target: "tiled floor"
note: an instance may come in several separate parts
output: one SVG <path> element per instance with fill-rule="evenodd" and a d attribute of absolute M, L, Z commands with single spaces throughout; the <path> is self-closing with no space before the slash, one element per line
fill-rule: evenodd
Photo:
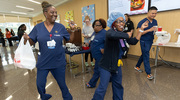
<path fill-rule="evenodd" d="M 171 67 L 164 65 L 156 68 L 152 68 L 152 73 L 155 77 L 155 79 L 151 81 L 149 81 L 146 77 L 146 76 L 145 72 L 141 73 L 136 72 L 133 68 L 137 62 L 137 58 L 132 58 L 123 59 L 124 65 L 123 69 L 122 67 L 123 75 L 124 97 L 124 100 L 180 100 L 180 69 Z M 40 100 L 39 97 L 36 87 L 36 69 L 31 71 L 30 70 L 22 69 L 18 68 L 16 69 L 13 64 L 14 51 L 17 47 L 0 47 L 1 53 L 0 51 L 1 55 L 0 74 L 0 100 Z M 92 71 L 91 69 L 89 73 L 82 73 L 76 76 L 75 77 L 73 73 L 78 71 L 81 72 L 81 67 L 76 68 L 71 70 L 71 73 L 68 66 L 67 68 L 66 77 L 66 82 L 72 95 L 74 99 L 75 100 L 90 100 L 93 96 L 95 89 L 96 88 L 86 88 L 85 83 L 89 81 L 92 76 Z M 52 95 L 52 98 L 49 100 L 63 100 L 62 98 L 60 89 L 59 89 L 55 80 L 51 74 L 49 74 L 47 80 L 47 85 L 46 87 L 47 93 Z M 112 94 L 111 83 L 109 83 L 109 86 L 106 93 L 105 100 L 112 100 Z M 142 68 L 144 70 L 143 65 Z"/>

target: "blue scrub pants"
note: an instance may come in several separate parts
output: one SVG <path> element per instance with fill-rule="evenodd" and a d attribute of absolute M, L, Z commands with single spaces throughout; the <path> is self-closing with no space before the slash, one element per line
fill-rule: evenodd
<path fill-rule="evenodd" d="M 99 59 L 95 59 L 95 65 L 94 72 L 93 76 L 89 82 L 89 84 L 91 87 L 95 87 L 98 80 L 100 76 L 99 73 L 99 65 L 98 65 L 101 58 L 97 58 Z"/>
<path fill-rule="evenodd" d="M 140 68 L 141 63 L 144 62 L 144 67 L 147 74 L 147 75 L 150 74 L 151 74 L 151 70 L 149 60 L 149 52 L 151 48 L 153 42 L 151 41 L 142 41 L 141 39 L 140 43 L 142 55 L 140 57 L 137 63 L 138 64 L 135 66 Z"/>
<path fill-rule="evenodd" d="M 50 70 L 50 72 L 51 72 L 53 76 L 56 80 L 62 92 L 63 100 L 72 100 L 72 98 L 71 94 L 70 94 L 65 82 L 65 67 L 64 69 L 60 68 L 56 68 L 54 69 L 37 69 L 37 78 L 36 80 L 37 84 L 37 88 L 41 98 L 41 100 L 47 100 L 52 97 L 51 96 L 50 94 L 46 94 L 46 92 L 45 88 L 47 80 L 47 76 Z"/>
<path fill-rule="evenodd" d="M 111 73 L 108 71 L 100 67 L 99 66 L 100 76 L 100 83 L 96 90 L 92 100 L 104 100 L 104 98 L 109 82 L 111 76 L 112 80 L 112 84 L 113 96 L 113 100 L 123 100 L 123 93 L 122 78 L 122 74 L 121 67 L 118 67 L 118 73 Z"/>

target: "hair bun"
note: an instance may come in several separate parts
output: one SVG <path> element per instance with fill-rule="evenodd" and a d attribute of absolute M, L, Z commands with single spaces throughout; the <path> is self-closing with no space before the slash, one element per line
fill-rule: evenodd
<path fill-rule="evenodd" d="M 41 4 L 42 8 L 46 8 L 48 4 L 49 6 L 49 4 L 47 1 L 43 1 Z"/>

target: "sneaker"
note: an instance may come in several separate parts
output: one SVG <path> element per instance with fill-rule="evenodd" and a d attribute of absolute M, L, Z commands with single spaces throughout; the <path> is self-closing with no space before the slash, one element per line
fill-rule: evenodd
<path fill-rule="evenodd" d="M 86 83 L 86 87 L 89 88 L 95 88 L 93 87 L 88 83 Z"/>
<path fill-rule="evenodd" d="M 143 71 L 138 67 L 134 67 L 135 71 L 136 69 L 137 71 L 142 73 Z"/>
<path fill-rule="evenodd" d="M 88 62 L 85 62 L 85 66 L 88 67 L 89 66 Z"/>
<path fill-rule="evenodd" d="M 91 64 L 93 67 L 95 65 L 92 61 Z"/>
<path fill-rule="evenodd" d="M 152 80 L 154 78 L 150 73 L 148 76 L 147 74 L 147 79 Z"/>

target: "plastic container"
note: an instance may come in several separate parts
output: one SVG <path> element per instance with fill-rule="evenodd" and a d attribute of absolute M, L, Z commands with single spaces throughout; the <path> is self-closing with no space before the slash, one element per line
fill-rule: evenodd
<path fill-rule="evenodd" d="M 162 26 L 159 26 L 158 29 L 158 31 L 162 31 Z"/>
<path fill-rule="evenodd" d="M 82 47 L 83 50 L 88 50 L 90 48 L 88 47 Z"/>

